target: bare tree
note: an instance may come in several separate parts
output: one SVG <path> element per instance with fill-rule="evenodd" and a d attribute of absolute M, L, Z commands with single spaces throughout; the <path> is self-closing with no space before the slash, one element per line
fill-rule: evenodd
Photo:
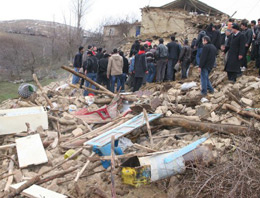
<path fill-rule="evenodd" d="M 88 10 L 89 10 L 92 3 L 92 0 L 72 0 L 72 12 L 75 14 L 76 18 L 77 35 L 77 39 L 79 39 L 79 46 L 83 41 L 84 29 L 82 25 L 83 20 L 86 15 Z"/>

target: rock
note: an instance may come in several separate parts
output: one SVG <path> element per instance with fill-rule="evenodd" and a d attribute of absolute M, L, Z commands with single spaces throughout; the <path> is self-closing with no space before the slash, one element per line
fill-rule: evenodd
<path fill-rule="evenodd" d="M 231 105 L 239 109 L 241 109 L 241 106 L 237 103 L 234 101 L 233 102 L 232 100 Z"/>
<path fill-rule="evenodd" d="M 218 122 L 220 119 L 220 117 L 219 116 L 214 113 L 216 112 L 212 112 L 211 115 L 211 117 L 207 120 L 209 120 L 214 123 Z"/>
<path fill-rule="evenodd" d="M 253 101 L 249 99 L 245 98 L 241 98 L 241 102 L 245 103 L 244 104 L 249 106 L 252 107 L 253 103 Z"/>
<path fill-rule="evenodd" d="M 73 160 L 71 160 L 67 162 L 60 166 L 64 169 L 62 170 L 68 170 L 68 169 L 73 167 L 77 165 L 77 161 Z"/>
<path fill-rule="evenodd" d="M 216 98 L 216 99 L 223 96 L 224 94 L 224 93 L 220 91 L 221 92 L 215 92 L 214 94 L 214 98 Z"/>
<path fill-rule="evenodd" d="M 83 130 L 80 128 L 78 128 L 74 130 L 73 129 L 72 133 L 74 136 L 75 137 L 79 136 L 83 134 Z"/>
<path fill-rule="evenodd" d="M 180 94 L 180 90 L 179 90 L 172 88 L 169 90 L 168 91 L 169 96 L 170 95 L 174 95 L 174 97 L 176 93 L 179 94 Z"/>
<path fill-rule="evenodd" d="M 82 151 L 82 154 L 86 156 L 90 156 L 91 154 L 89 150 L 85 149 Z"/>
<path fill-rule="evenodd" d="M 170 117 L 172 114 L 172 112 L 171 111 L 167 111 L 166 113 L 166 117 Z"/>
<path fill-rule="evenodd" d="M 211 110 L 213 105 L 210 103 L 203 103 L 201 106 L 208 108 L 206 109 L 210 111 Z"/>
<path fill-rule="evenodd" d="M 188 111 L 187 110 L 187 115 L 192 116 L 196 114 L 196 110 L 192 109 Z"/>
<path fill-rule="evenodd" d="M 53 160 L 54 157 L 53 157 L 52 153 L 48 150 L 46 150 L 46 154 L 48 158 L 49 161 Z"/>
<path fill-rule="evenodd" d="M 36 132 L 40 134 L 45 132 L 44 131 L 44 130 L 42 126 L 38 126 L 36 130 Z"/>
<path fill-rule="evenodd" d="M 14 178 L 16 183 L 18 183 L 22 181 L 23 179 L 23 175 L 21 171 L 22 170 L 16 170 L 14 173 Z"/>
<path fill-rule="evenodd" d="M 47 131 L 48 140 L 49 139 L 55 139 L 58 135 L 58 133 L 53 131 Z"/>
<path fill-rule="evenodd" d="M 216 104 L 218 104 L 225 99 L 225 96 L 224 95 L 218 98 L 217 99 L 213 98 L 209 101 L 211 101 L 211 103 Z"/>
<path fill-rule="evenodd" d="M 74 118 L 74 116 L 66 112 L 64 112 L 63 115 L 64 119 L 69 120 L 73 120 Z"/>
<path fill-rule="evenodd" d="M 157 107 L 157 108 L 155 112 L 157 114 L 161 114 L 159 113 L 164 114 L 168 111 L 168 107 L 166 106 L 161 106 Z"/>
<path fill-rule="evenodd" d="M 165 129 L 158 134 L 161 136 L 168 135 L 172 133 L 168 130 Z"/>
<path fill-rule="evenodd" d="M 51 168 L 47 166 L 42 166 L 38 173 L 39 174 L 41 174 L 47 170 L 49 170 Z"/>
<path fill-rule="evenodd" d="M 241 125 L 241 121 L 239 120 L 235 117 L 232 117 L 227 119 L 222 121 L 221 124 L 230 124 L 237 125 Z"/>
<path fill-rule="evenodd" d="M 59 186 L 57 184 L 57 179 L 54 179 L 51 184 L 51 185 L 48 186 L 48 189 L 54 191 L 55 192 L 59 192 Z"/>
<path fill-rule="evenodd" d="M 197 110 L 195 115 L 200 117 L 204 117 L 205 116 L 210 112 L 207 108 L 208 107 L 203 106 L 200 106 Z"/>

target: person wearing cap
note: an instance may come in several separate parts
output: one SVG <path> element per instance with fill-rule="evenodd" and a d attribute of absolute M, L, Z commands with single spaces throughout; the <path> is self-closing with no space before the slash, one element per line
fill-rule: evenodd
<path fill-rule="evenodd" d="M 241 71 L 245 71 L 247 67 L 247 53 L 250 47 L 252 42 L 253 34 L 252 30 L 249 27 L 248 29 L 248 25 L 246 21 L 245 21 L 241 23 L 241 27 L 242 31 L 241 33 L 244 34 L 246 39 L 245 48 L 242 61 L 241 63 L 242 69 L 241 67 Z"/>
<path fill-rule="evenodd" d="M 124 84 L 123 79 L 123 58 L 118 54 L 118 50 L 116 49 L 113 50 L 113 55 L 109 58 L 108 65 L 107 74 L 107 78 L 110 79 L 110 91 L 114 93 L 115 86 L 115 82 L 120 81 L 120 85 L 122 85 Z M 117 87 L 117 91 L 119 91 L 119 87 Z"/>
<path fill-rule="evenodd" d="M 171 42 L 166 45 L 168 47 L 168 51 L 169 55 L 168 56 L 167 73 L 166 79 L 169 81 L 175 81 L 175 74 L 176 70 L 174 68 L 178 61 L 181 49 L 180 45 L 176 42 L 175 37 L 176 36 L 171 36 Z"/>
<path fill-rule="evenodd" d="M 184 45 L 181 51 L 179 58 L 179 63 L 181 64 L 182 72 L 181 78 L 184 79 L 186 79 L 188 75 L 188 71 L 190 66 L 191 56 L 192 52 L 191 48 L 188 44 L 188 40 L 187 39 L 184 41 Z"/>
<path fill-rule="evenodd" d="M 88 50 L 87 55 L 89 58 L 83 63 L 83 67 L 85 75 L 90 79 L 94 81 L 96 81 L 97 77 L 98 61 L 96 57 L 95 57 L 91 51 L 89 51 Z M 85 81 L 85 87 L 89 87 L 90 83 L 87 81 Z M 86 89 L 83 94 L 85 96 L 89 95 L 88 94 L 88 92 Z M 97 88 L 93 85 L 92 85 L 91 89 L 95 89 Z"/>
<path fill-rule="evenodd" d="M 238 24 L 234 23 L 232 26 L 232 32 L 233 34 L 230 41 L 230 46 L 228 50 L 228 55 L 227 62 L 225 66 L 225 71 L 227 72 L 229 81 L 230 81 L 234 83 L 236 82 L 237 75 L 241 73 L 240 65 L 244 55 L 245 51 L 246 38 L 245 37 L 239 30 L 239 28 Z"/>
<path fill-rule="evenodd" d="M 84 47 L 80 46 L 79 49 L 78 53 L 75 56 L 73 65 L 74 69 L 74 71 L 79 72 L 79 71 L 82 66 L 82 58 L 84 50 Z M 75 75 L 73 75 L 72 82 L 72 84 L 77 84 L 79 81 L 80 79 L 81 78 Z"/>
<path fill-rule="evenodd" d="M 157 61 L 156 76 L 156 81 L 158 82 L 162 82 L 164 80 L 166 68 L 167 63 L 168 59 L 168 48 L 163 44 L 164 42 L 163 38 L 160 38 L 159 40 L 159 44 L 156 50 L 156 57 Z"/>
<path fill-rule="evenodd" d="M 256 60 L 255 67 L 258 68 L 259 68 L 259 77 L 260 75 L 260 19 L 258 19 L 258 26 L 256 28 L 255 44 L 256 46 L 256 54 L 255 52 L 256 56 Z"/>
<path fill-rule="evenodd" d="M 210 93 L 214 93 L 214 90 L 209 79 L 209 75 L 214 65 L 216 58 L 217 51 L 216 47 L 212 44 L 211 45 L 211 41 L 210 37 L 206 36 L 205 35 L 202 39 L 203 44 L 204 46 L 201 54 L 200 61 L 200 65 L 199 65 L 201 72 L 201 94 L 202 96 L 206 96 L 207 94 L 208 89 Z"/>

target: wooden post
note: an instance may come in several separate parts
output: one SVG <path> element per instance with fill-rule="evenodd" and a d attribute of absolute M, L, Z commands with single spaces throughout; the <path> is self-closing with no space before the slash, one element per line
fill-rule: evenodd
<path fill-rule="evenodd" d="M 144 118 L 146 122 L 147 129 L 150 139 L 150 143 L 153 147 L 153 140 L 152 136 L 151 129 L 149 122 L 148 116 L 146 111 L 147 110 L 143 109 Z"/>
<path fill-rule="evenodd" d="M 83 167 L 80 171 L 81 172 L 78 172 L 76 177 L 74 181 L 77 182 L 80 177 L 88 166 L 90 162 L 90 160 L 87 160 L 87 161 Z M 93 153 L 89 156 L 92 157 L 95 155 L 95 152 L 91 152 Z"/>
<path fill-rule="evenodd" d="M 110 91 L 106 89 L 106 88 L 92 80 L 85 76 L 85 75 L 75 71 L 69 67 L 65 66 L 61 66 L 61 68 L 67 71 L 68 71 L 73 74 L 77 76 L 82 78 L 90 83 L 96 87 L 104 91 L 108 94 L 115 94 Z"/>
<path fill-rule="evenodd" d="M 115 168 L 115 158 L 114 149 L 115 137 L 114 134 L 111 138 L 111 192 L 112 198 L 116 198 L 115 182 L 114 174 Z"/>

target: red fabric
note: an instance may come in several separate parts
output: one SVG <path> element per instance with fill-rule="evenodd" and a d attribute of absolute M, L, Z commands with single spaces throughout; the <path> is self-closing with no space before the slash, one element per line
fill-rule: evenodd
<path fill-rule="evenodd" d="M 145 52 L 146 51 L 141 51 L 141 49 L 138 53 L 138 55 L 144 54 Z"/>

